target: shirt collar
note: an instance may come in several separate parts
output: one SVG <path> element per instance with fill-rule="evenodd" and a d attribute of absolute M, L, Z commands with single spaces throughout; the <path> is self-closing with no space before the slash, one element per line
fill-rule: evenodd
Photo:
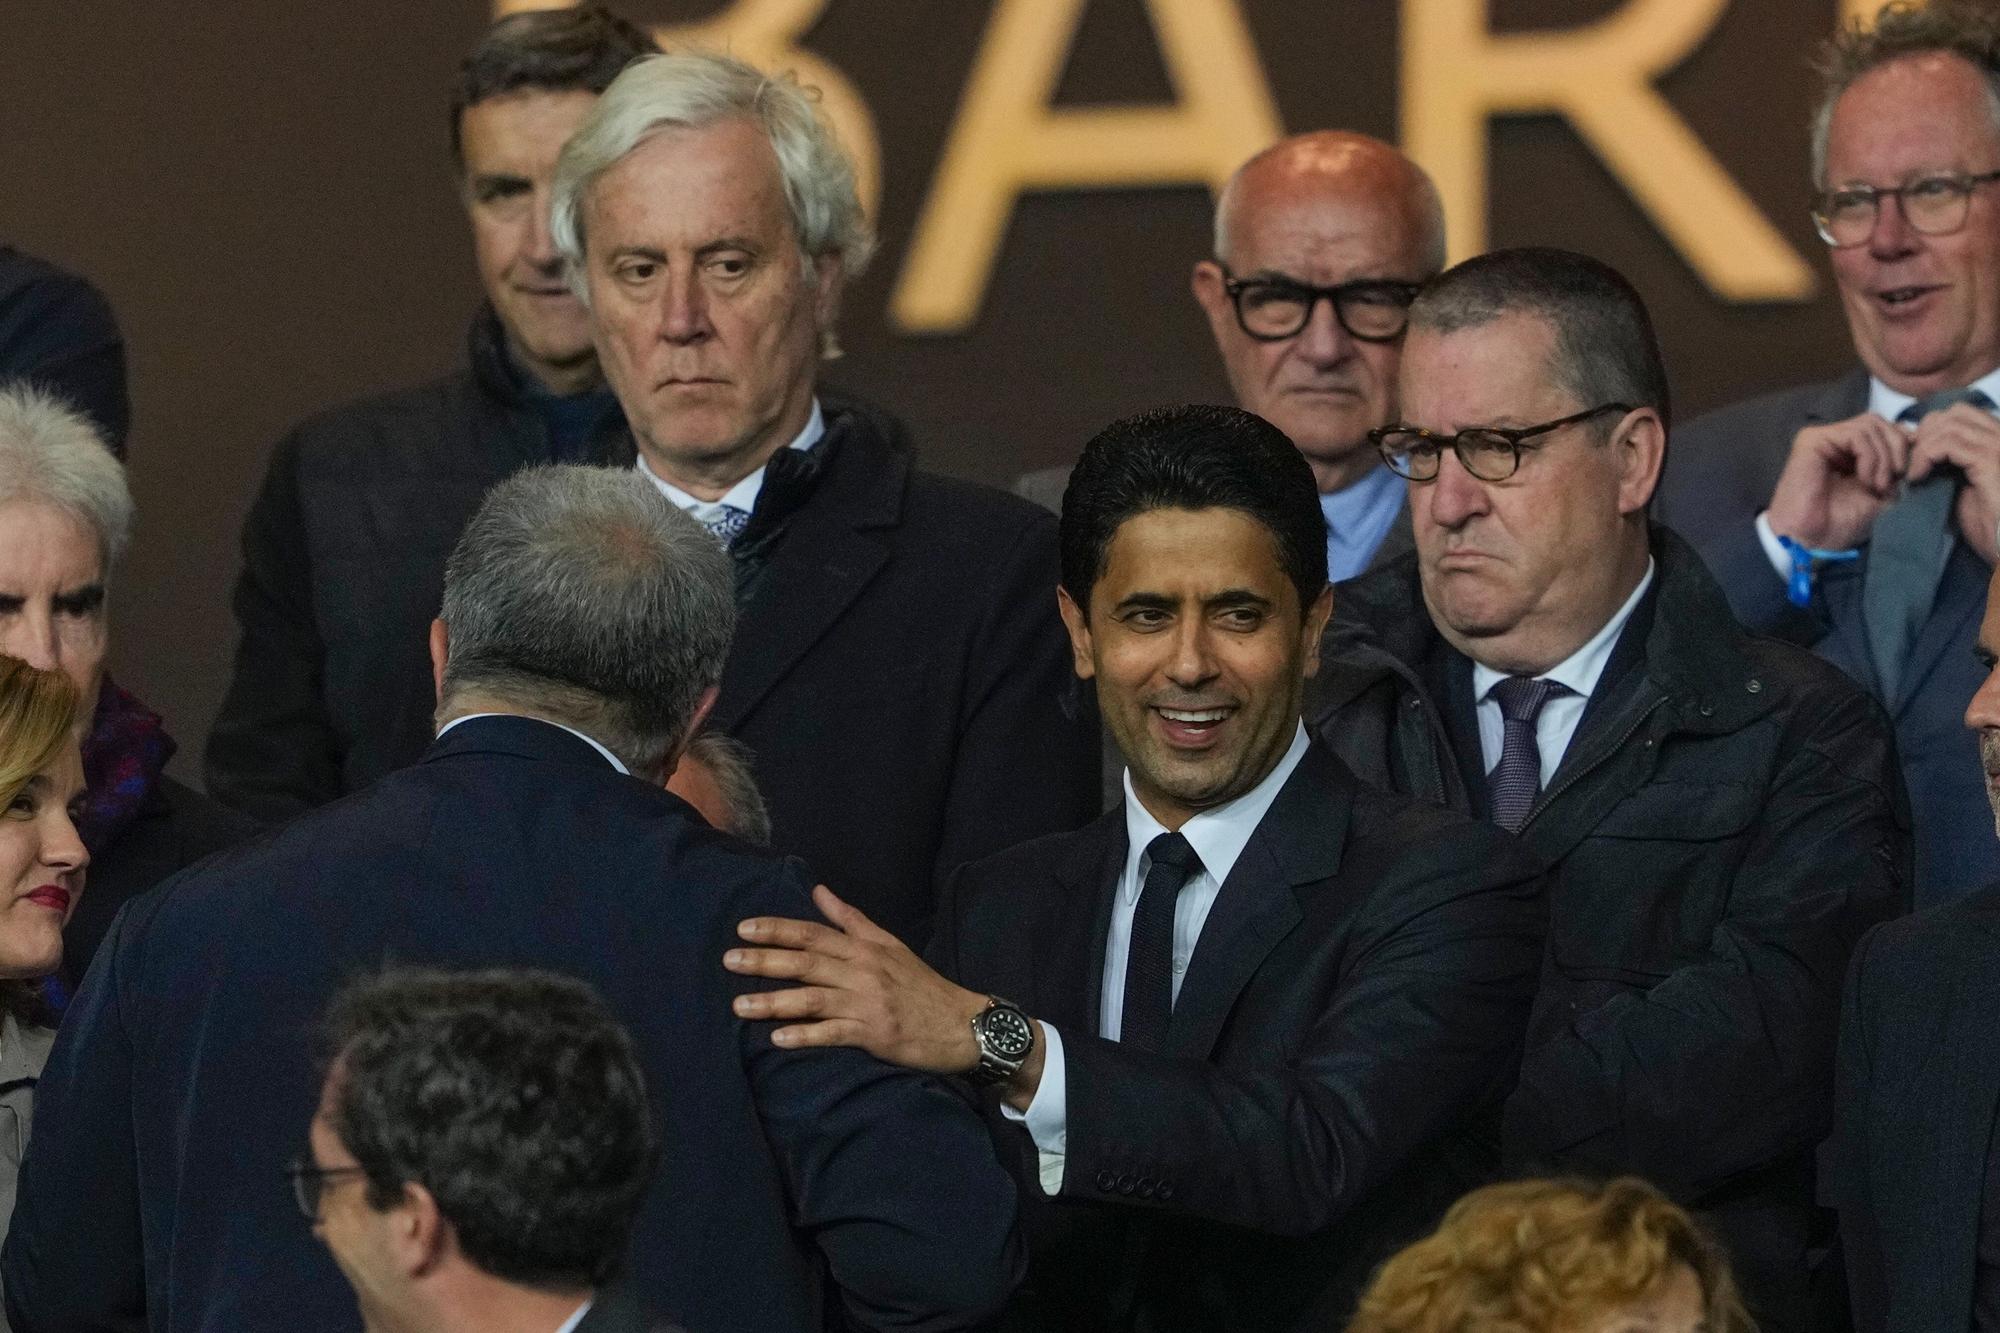
<path fill-rule="evenodd" d="M 1383 463 L 1378 465 L 1343 489 L 1320 494 L 1320 502 L 1323 513 L 1336 532 L 1353 525 L 1367 515 L 1389 504 L 1389 496 L 1394 495 L 1396 503 L 1400 504 L 1403 481 Z"/>
<path fill-rule="evenodd" d="M 594 1299 L 587 1299 L 569 1318 L 566 1322 L 557 1329 L 554 1333 L 573 1333 L 588 1313 L 594 1303 Z"/>
<path fill-rule="evenodd" d="M 441 737 L 460 724 L 481 718 L 496 717 L 522 717 L 556 727 L 583 741 L 594 749 L 614 768 L 621 774 L 631 776 L 629 768 L 606 747 L 594 738 L 574 728 L 549 719 L 527 714 L 486 712 L 460 716 L 445 724 L 436 734 Z"/>
<path fill-rule="evenodd" d="M 720 498 L 713 501 L 702 500 L 663 479 L 651 470 L 642 450 L 637 453 L 636 467 L 675 506 L 700 518 L 712 518 L 726 506 L 748 513 L 753 512 L 767 470 L 762 466 L 742 479 Z M 798 450 L 811 449 L 825 434 L 824 416 L 819 401 L 815 396 L 807 422 L 787 447 Z"/>
<path fill-rule="evenodd" d="M 1291 745 L 1271 771 L 1253 789 L 1221 805 L 1194 815 L 1179 830 L 1200 858 L 1203 870 L 1218 886 L 1225 881 L 1250 838 L 1306 752 L 1308 741 L 1302 722 L 1297 727 Z M 1124 776 L 1125 808 L 1128 839 L 1128 868 L 1138 860 L 1154 839 L 1167 831 L 1136 798 L 1129 767 Z M 1126 875 L 1123 890 L 1127 904 L 1135 902 L 1142 886 L 1137 875 Z"/>
<path fill-rule="evenodd" d="M 1891 388 L 1875 377 L 1870 376 L 1869 410 L 1888 421 L 1895 422 L 1917 399 Z M 2000 367 L 1965 387 L 1983 391 L 1990 401 L 2000 405 Z"/>
<path fill-rule="evenodd" d="M 1589 698 L 1610 658 L 1621 632 L 1655 578 L 1656 566 L 1649 556 L 1648 567 L 1640 582 L 1617 613 L 1587 642 L 1567 659 L 1536 678 L 1553 680 L 1566 687 L 1577 697 Z M 1473 668 L 1473 692 L 1475 701 L 1484 701 L 1495 685 L 1510 677 L 1476 661 Z"/>

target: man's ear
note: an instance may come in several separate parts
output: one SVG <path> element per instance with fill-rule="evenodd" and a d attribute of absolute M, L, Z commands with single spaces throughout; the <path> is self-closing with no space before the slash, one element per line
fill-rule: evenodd
<path fill-rule="evenodd" d="M 435 699 L 441 702 L 444 675 L 448 656 L 448 627 L 442 619 L 435 619 L 431 622 L 428 638 L 428 645 L 432 668 Z"/>
<path fill-rule="evenodd" d="M 421 1278 L 433 1272 L 456 1250 L 456 1240 L 449 1223 L 426 1188 L 414 1181 L 404 1184 L 402 1200 L 383 1214 L 383 1221 L 388 1231 L 386 1248 L 398 1271 L 407 1278 Z"/>
<path fill-rule="evenodd" d="M 1216 339 L 1220 343 L 1234 319 L 1232 304 L 1225 287 L 1225 276 L 1219 264 L 1211 259 L 1203 259 L 1194 264 L 1190 276 L 1190 287 L 1195 298 L 1209 320 Z"/>
<path fill-rule="evenodd" d="M 1321 666 L 1321 643 L 1334 605 L 1334 588 L 1332 583 L 1327 583 L 1307 611 L 1302 632 L 1305 637 L 1303 660 L 1303 676 L 1311 679 Z"/>
<path fill-rule="evenodd" d="M 661 775 L 662 786 L 671 779 L 695 737 L 700 731 L 719 697 L 719 686 L 711 686 L 702 693 L 695 708 L 680 744 L 664 766 Z"/>
<path fill-rule="evenodd" d="M 1084 680 L 1093 679 L 1096 674 L 1091 635 L 1086 611 L 1077 604 L 1066 589 L 1060 586 L 1057 590 L 1058 609 L 1070 638 L 1075 675 Z"/>
<path fill-rule="evenodd" d="M 1665 428 L 1657 413 L 1650 409 L 1639 409 L 1628 419 L 1614 443 L 1619 450 L 1620 481 L 1619 492 L 1619 512 L 1628 516 L 1642 512 L 1656 490 L 1663 467 L 1666 442 Z"/>

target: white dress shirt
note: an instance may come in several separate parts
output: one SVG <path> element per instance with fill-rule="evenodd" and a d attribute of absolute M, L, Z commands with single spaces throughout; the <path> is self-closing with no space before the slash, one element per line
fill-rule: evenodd
<path fill-rule="evenodd" d="M 558 728 L 583 741 L 596 751 L 620 774 L 630 776 L 630 769 L 606 747 L 595 739 L 576 729 L 560 723 L 526 714 L 485 712 L 465 715 L 454 719 L 438 730 L 436 736 L 441 737 L 460 724 L 481 718 L 494 717 L 522 717 Z"/>
<path fill-rule="evenodd" d="M 735 508 L 746 514 L 752 513 L 767 471 L 763 465 L 737 483 L 719 499 L 712 501 L 701 500 L 660 477 L 652 471 L 640 450 L 634 466 L 675 506 L 706 525 L 720 516 L 724 508 Z M 825 434 L 824 418 L 819 402 L 814 398 L 806 425 L 787 447 L 802 450 L 812 448 Z"/>
<path fill-rule="evenodd" d="M 1178 830 L 1198 855 L 1202 868 L 1186 882 L 1175 902 L 1171 991 L 1175 1000 L 1204 925 L 1223 884 L 1259 824 L 1307 751 L 1307 734 L 1300 723 L 1286 753 L 1269 774 L 1243 796 L 1192 817 Z M 1130 939 L 1138 900 L 1151 863 L 1145 852 L 1153 840 L 1167 831 L 1136 798 L 1128 768 L 1124 780 L 1128 851 L 1114 898 L 1105 949 L 1098 1036 L 1119 1040 Z M 1066 1065 L 1060 1036 L 1053 1024 L 1040 1023 L 1046 1042 L 1044 1069 L 1037 1091 L 1025 1113 L 1002 1103 L 1004 1117 L 1024 1124 L 1038 1149 L 1040 1182 L 1046 1194 L 1060 1193 L 1066 1152 Z"/>
<path fill-rule="evenodd" d="M 1597 683 L 1631 614 L 1655 579 L 1655 566 L 1650 557 L 1646 573 L 1617 613 L 1593 637 L 1567 659 L 1536 678 L 1557 681 L 1570 691 L 1547 700 L 1536 718 L 1536 737 L 1540 760 L 1540 784 L 1546 788 L 1568 748 Z M 1473 687 L 1484 769 L 1489 775 L 1500 761 L 1504 743 L 1504 717 L 1493 688 L 1509 676 L 1477 662 L 1473 666 Z"/>
<path fill-rule="evenodd" d="M 1918 399 L 1898 392 L 1871 376 L 1868 411 L 1892 423 Z M 1768 511 L 1760 511 L 1754 521 L 1755 530 L 1770 563 L 1780 579 L 1789 583 L 1792 565 L 1791 558 L 1781 545 L 1768 520 Z M 1982 391 L 1994 404 L 2000 404 L 2000 368 L 1966 387 Z"/>
<path fill-rule="evenodd" d="M 594 1299 L 587 1299 L 554 1333 L 573 1333 L 589 1311 L 594 1303 Z"/>

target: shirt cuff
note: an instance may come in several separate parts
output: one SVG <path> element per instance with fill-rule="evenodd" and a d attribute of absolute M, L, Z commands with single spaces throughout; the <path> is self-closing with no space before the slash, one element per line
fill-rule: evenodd
<path fill-rule="evenodd" d="M 1788 583 L 1791 575 L 1791 558 L 1770 525 L 1767 512 L 1760 511 L 1754 521 L 1755 530 L 1767 558 L 1780 580 Z"/>
<path fill-rule="evenodd" d="M 1000 1106 L 1003 1117 L 1012 1122 L 1023 1123 L 1038 1150 L 1040 1186 L 1046 1195 L 1053 1197 L 1061 1193 L 1066 1157 L 1066 1067 L 1063 1044 L 1057 1029 L 1044 1021 L 1038 1025 L 1046 1040 L 1043 1072 L 1036 1092 L 1025 1113 L 1004 1102 Z"/>

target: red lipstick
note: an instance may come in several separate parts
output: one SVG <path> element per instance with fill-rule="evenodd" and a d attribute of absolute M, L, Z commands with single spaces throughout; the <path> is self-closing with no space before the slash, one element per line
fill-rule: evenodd
<path fill-rule="evenodd" d="M 57 884 L 45 884 L 36 888 L 26 895 L 28 900 L 49 908 L 59 913 L 67 913 L 72 900 L 70 891 Z"/>

